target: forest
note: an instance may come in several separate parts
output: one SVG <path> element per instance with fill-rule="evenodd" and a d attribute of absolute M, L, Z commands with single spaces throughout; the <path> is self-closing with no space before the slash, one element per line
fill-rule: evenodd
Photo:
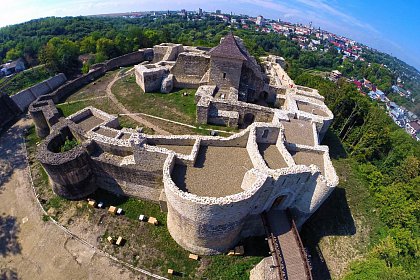
<path fill-rule="evenodd" d="M 362 178 L 368 191 L 374 202 L 374 210 L 382 224 L 377 232 L 371 233 L 376 236 L 365 260 L 354 261 L 345 279 L 415 279 L 420 275 L 419 250 L 420 241 L 419 226 L 420 204 L 419 200 L 420 182 L 420 145 L 401 129 L 397 127 L 381 108 L 365 96 L 359 94 L 355 86 L 342 79 L 337 84 L 306 71 L 310 69 L 330 71 L 342 65 L 342 71 L 346 76 L 359 78 L 366 77 L 388 93 L 396 74 L 381 66 L 384 62 L 391 64 L 393 60 L 386 56 L 380 57 L 374 52 L 367 54 L 371 59 L 371 66 L 363 62 L 350 63 L 342 60 L 342 56 L 332 48 L 323 53 L 302 51 L 296 43 L 280 34 L 266 34 L 235 28 L 234 33 L 242 38 L 249 51 L 256 57 L 270 53 L 284 57 L 288 63 L 287 70 L 292 79 L 298 84 L 318 89 L 325 98 L 326 105 L 333 111 L 335 117 L 329 133 L 338 138 L 345 150 L 347 156 L 353 163 L 352 170 Z M 61 18 L 46 18 L 6 27 L 0 29 L 0 60 L 7 61 L 23 56 L 30 67 L 43 63 L 52 72 L 63 72 L 70 76 L 89 71 L 90 65 L 145 47 L 151 47 L 162 42 L 174 42 L 188 45 L 215 46 L 223 36 L 229 32 L 228 24 L 216 19 L 197 21 L 186 21 L 175 16 L 153 20 L 149 18 L 134 19 L 89 17 Z M 79 59 L 80 55 L 85 57 L 83 65 Z M 420 114 L 420 106 L 416 112 Z"/>

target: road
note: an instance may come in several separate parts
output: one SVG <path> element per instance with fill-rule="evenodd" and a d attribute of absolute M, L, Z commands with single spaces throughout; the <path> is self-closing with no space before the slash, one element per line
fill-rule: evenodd
<path fill-rule="evenodd" d="M 145 275 L 134 273 L 121 265 L 115 263 L 104 255 L 72 238 L 51 222 L 42 222 L 42 214 L 31 187 L 22 137 L 25 129 L 31 124 L 31 120 L 22 119 L 0 136 L 0 253 L 0 279 L 57 279 L 149 279 Z"/>

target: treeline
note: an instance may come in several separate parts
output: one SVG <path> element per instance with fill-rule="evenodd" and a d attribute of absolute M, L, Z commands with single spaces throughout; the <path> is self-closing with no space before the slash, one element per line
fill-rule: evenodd
<path fill-rule="evenodd" d="M 385 277 L 384 279 L 415 279 L 420 274 L 419 265 L 419 252 L 420 237 L 419 233 L 420 195 L 420 143 L 411 138 L 405 131 L 396 126 L 384 111 L 366 97 L 359 94 L 354 86 L 342 80 L 337 85 L 325 79 L 304 73 L 296 77 L 295 83 L 319 89 L 320 93 L 325 97 L 326 105 L 334 112 L 334 120 L 330 128 L 340 139 L 348 154 L 357 164 L 357 172 L 365 181 L 374 200 L 375 207 L 384 225 L 379 232 L 379 241 L 371 247 L 367 260 L 354 263 L 346 279 L 379 279 Z"/>
<path fill-rule="evenodd" d="M 68 74 L 79 71 L 82 66 L 78 60 L 79 55 L 86 55 L 83 62 L 87 62 L 83 70 L 87 71 L 90 64 L 100 62 L 145 47 L 149 47 L 162 42 L 175 42 L 187 45 L 215 46 L 222 36 L 226 35 L 229 30 L 228 24 L 217 18 L 195 21 L 187 21 L 178 16 L 154 19 L 149 17 L 131 19 L 127 18 L 75 17 L 56 18 L 54 17 L 34 20 L 21 24 L 0 28 L 0 58 L 3 62 L 23 57 L 30 67 L 44 62 L 50 70 L 54 72 L 62 71 Z M 298 45 L 289 38 L 273 33 L 268 34 L 240 29 L 234 29 L 234 33 L 242 37 L 251 53 L 257 57 L 268 52 L 282 56 L 300 68 L 327 71 L 338 69 L 347 76 L 359 79 L 365 77 L 387 92 L 396 78 L 390 70 L 382 66 L 376 53 L 368 53 L 375 62 L 369 66 L 368 62 L 358 61 L 354 63 L 346 60 L 332 46 L 325 52 L 302 51 Z M 386 63 L 390 60 L 383 58 Z"/>

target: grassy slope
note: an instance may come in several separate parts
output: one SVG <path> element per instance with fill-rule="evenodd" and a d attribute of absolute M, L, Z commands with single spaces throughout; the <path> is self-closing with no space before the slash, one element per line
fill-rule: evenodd
<path fill-rule="evenodd" d="M 51 76 L 44 66 L 37 66 L 39 67 L 32 68 L 16 74 L 9 80 L 4 79 L 4 88 L 1 90 L 10 95 L 12 95 L 24 89 L 32 86 L 42 81 L 47 79 Z M 1 88 L 3 83 L 1 83 L 0 86 Z"/>
<path fill-rule="evenodd" d="M 333 132 L 329 131 L 324 140 L 324 144 L 330 146 L 330 155 L 333 160 L 333 164 L 340 179 L 340 183 L 330 196 L 312 216 L 302 228 L 302 237 L 304 244 L 308 247 L 309 252 L 312 257 L 314 279 L 341 279 L 348 270 L 350 262 L 364 257 L 372 243 L 378 238 L 378 233 L 383 225 L 381 223 L 373 205 L 373 199 L 370 195 L 366 183 L 362 180 L 357 171 L 357 164 L 354 160 L 347 158 L 346 154 L 339 140 Z"/>

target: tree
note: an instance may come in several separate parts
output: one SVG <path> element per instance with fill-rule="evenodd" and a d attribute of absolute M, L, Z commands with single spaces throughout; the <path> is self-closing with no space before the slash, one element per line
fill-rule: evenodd
<path fill-rule="evenodd" d="M 106 38 L 101 38 L 96 41 L 96 48 L 97 54 L 99 54 L 108 59 L 116 56 L 117 52 L 114 42 L 110 39 Z"/>
<path fill-rule="evenodd" d="M 91 53 L 96 53 L 96 40 L 92 37 L 94 36 L 87 36 L 80 41 L 80 53 L 84 54 Z"/>
<path fill-rule="evenodd" d="M 78 58 L 79 52 L 79 48 L 77 44 L 67 39 L 60 38 L 58 37 L 54 37 L 48 41 L 47 45 L 42 49 L 39 55 L 40 61 L 46 64 L 47 68 L 54 72 L 62 72 L 68 74 L 72 73 L 78 69 L 79 63 Z"/>

